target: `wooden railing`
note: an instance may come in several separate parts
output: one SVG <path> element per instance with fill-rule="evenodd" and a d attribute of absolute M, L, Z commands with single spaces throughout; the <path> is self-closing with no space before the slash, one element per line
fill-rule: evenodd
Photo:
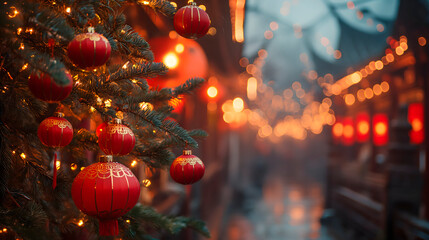
<path fill-rule="evenodd" d="M 429 222 L 419 219 L 409 214 L 402 212 L 396 212 L 394 219 L 394 240 L 425 240 L 429 239 Z"/>
<path fill-rule="evenodd" d="M 335 187 L 331 190 L 334 192 L 333 201 L 333 206 L 336 211 L 337 216 L 342 223 L 345 229 L 334 229 L 338 231 L 337 235 L 343 235 L 339 238 L 348 240 L 357 239 L 376 239 L 383 234 L 386 224 L 386 199 L 387 195 L 386 190 L 386 179 L 383 175 L 379 174 L 368 173 L 364 176 L 360 176 L 355 172 L 347 172 L 341 171 L 336 173 L 335 181 L 332 183 Z M 349 232 L 353 231 L 352 236 L 344 236 L 343 232 Z"/>

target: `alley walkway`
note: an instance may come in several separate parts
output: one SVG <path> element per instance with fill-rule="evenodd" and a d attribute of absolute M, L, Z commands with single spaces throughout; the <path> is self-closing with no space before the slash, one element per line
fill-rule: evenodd
<path fill-rule="evenodd" d="M 259 199 L 249 197 L 244 200 L 241 206 L 234 206 L 235 210 L 239 207 L 242 210 L 231 214 L 225 228 L 226 239 L 231 240 L 333 240 L 328 234 L 326 229 L 321 226 L 320 219 L 323 213 L 323 189 L 321 185 L 317 183 L 290 183 L 282 177 L 276 176 L 266 179 Z"/>

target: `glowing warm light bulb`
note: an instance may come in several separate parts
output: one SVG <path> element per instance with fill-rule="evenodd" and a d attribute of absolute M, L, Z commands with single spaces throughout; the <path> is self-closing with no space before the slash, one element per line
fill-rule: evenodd
<path fill-rule="evenodd" d="M 382 61 L 380 60 L 379 60 L 375 62 L 375 67 L 378 71 L 379 70 L 383 69 L 384 65 Z"/>
<path fill-rule="evenodd" d="M 109 99 L 104 101 L 105 107 L 111 107 L 111 102 L 113 102 Z"/>
<path fill-rule="evenodd" d="M 423 124 L 421 120 L 419 119 L 414 119 L 411 123 L 413 131 L 419 131 L 423 129 Z"/>
<path fill-rule="evenodd" d="M 151 103 L 145 102 L 141 102 L 139 105 L 142 110 L 147 110 L 145 109 L 152 110 L 153 110 L 153 105 Z"/>
<path fill-rule="evenodd" d="M 353 94 L 349 94 L 345 95 L 344 99 L 346 104 L 349 105 L 349 106 L 354 104 L 355 102 L 355 98 Z"/>
<path fill-rule="evenodd" d="M 184 45 L 180 43 L 175 46 L 175 51 L 178 53 L 182 53 L 184 50 Z"/>
<path fill-rule="evenodd" d="M 216 87 L 214 86 L 210 86 L 207 90 L 207 94 L 210 98 L 214 98 L 218 95 L 218 91 Z"/>
<path fill-rule="evenodd" d="M 74 171 L 77 169 L 77 164 L 73 163 L 70 165 L 71 170 Z"/>
<path fill-rule="evenodd" d="M 257 97 L 257 79 L 253 77 L 250 77 L 247 82 L 247 96 L 249 100 L 255 100 Z"/>
<path fill-rule="evenodd" d="M 346 125 L 344 128 L 343 135 L 344 133 L 344 137 L 349 138 L 353 137 L 354 131 L 353 126 L 349 125 Z"/>
<path fill-rule="evenodd" d="M 133 160 L 131 164 L 131 167 L 135 167 L 136 166 L 138 162 L 135 160 Z"/>
<path fill-rule="evenodd" d="M 25 63 L 21 69 L 22 70 L 23 70 L 27 69 L 28 65 L 28 63 L 26 63 L 26 65 Z"/>
<path fill-rule="evenodd" d="M 233 108 L 235 112 L 239 112 L 243 111 L 244 107 L 244 103 L 243 99 L 242 99 L 238 97 L 234 99 L 233 102 Z"/>
<path fill-rule="evenodd" d="M 373 91 L 375 95 L 379 95 L 382 94 L 382 89 L 380 85 L 379 84 L 375 84 L 373 87 Z"/>
<path fill-rule="evenodd" d="M 234 122 L 232 121 L 236 118 L 235 117 L 233 112 L 225 112 L 223 115 L 223 120 L 227 123 L 229 123 Z"/>
<path fill-rule="evenodd" d="M 59 170 L 61 166 L 61 161 L 56 161 L 56 169 Z"/>
<path fill-rule="evenodd" d="M 373 90 L 372 89 L 368 87 L 368 88 L 365 89 L 364 94 L 367 99 L 369 99 L 373 98 L 374 94 Z"/>
<path fill-rule="evenodd" d="M 363 121 L 359 122 L 357 127 L 359 132 L 359 133 L 363 134 L 367 134 L 369 131 L 369 124 L 366 122 Z"/>
<path fill-rule="evenodd" d="M 342 136 L 344 127 L 342 123 L 335 123 L 333 127 L 333 131 L 332 129 L 334 136 L 338 137 Z"/>
<path fill-rule="evenodd" d="M 83 226 L 84 224 L 83 220 L 81 218 L 77 224 L 79 226 Z"/>
<path fill-rule="evenodd" d="M 151 181 L 149 179 L 146 179 L 142 180 L 142 183 L 144 187 L 149 187 L 151 185 Z"/>
<path fill-rule="evenodd" d="M 381 122 L 380 122 L 376 124 L 375 127 L 375 132 L 379 135 L 384 135 L 387 131 L 387 127 L 385 123 Z"/>
<path fill-rule="evenodd" d="M 166 54 L 163 59 L 163 63 L 170 69 L 173 69 L 177 67 L 179 63 L 179 60 L 177 56 L 174 52 L 170 52 Z"/>
<path fill-rule="evenodd" d="M 380 84 L 380 85 L 383 92 L 388 92 L 390 88 L 389 84 L 385 81 Z"/>
<path fill-rule="evenodd" d="M 423 37 L 419 37 L 418 40 L 419 45 L 421 46 L 425 46 L 427 42 L 426 40 L 427 39 Z"/>
<path fill-rule="evenodd" d="M 11 11 L 8 15 L 9 18 L 13 18 L 17 16 L 19 13 L 19 12 L 15 7 L 11 7 Z"/>
<path fill-rule="evenodd" d="M 25 159 L 26 158 L 26 154 L 25 153 L 21 153 L 20 155 L 22 159 Z"/>
<path fill-rule="evenodd" d="M 66 10 L 67 13 L 71 13 L 71 8 L 69 7 L 67 7 Z"/>
<path fill-rule="evenodd" d="M 397 55 L 402 55 L 404 53 L 404 49 L 400 46 L 396 48 L 395 51 Z"/>

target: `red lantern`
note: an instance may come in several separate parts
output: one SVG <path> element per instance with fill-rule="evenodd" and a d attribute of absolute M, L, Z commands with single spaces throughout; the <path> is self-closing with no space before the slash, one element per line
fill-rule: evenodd
<path fill-rule="evenodd" d="M 148 84 L 153 88 L 162 88 L 166 87 L 171 88 L 178 86 L 186 82 L 190 78 L 198 77 L 202 78 L 206 77 L 208 66 L 207 58 L 203 49 L 196 41 L 180 37 L 171 40 L 169 37 L 164 37 L 160 38 L 154 38 L 149 41 L 150 45 L 155 57 L 154 60 L 157 62 L 163 62 L 170 70 L 165 74 L 152 79 L 148 79 Z"/>
<path fill-rule="evenodd" d="M 424 113 L 423 104 L 421 103 L 413 103 L 409 105 L 408 110 L 408 120 L 412 127 L 412 129 L 409 134 L 411 143 L 419 144 L 423 142 L 424 140 Z"/>
<path fill-rule="evenodd" d="M 91 165 L 83 169 L 76 177 L 72 185 L 72 198 L 76 206 L 88 215 L 99 218 L 99 234 L 102 236 L 119 235 L 117 219 L 126 213 L 137 203 L 140 193 L 140 186 L 139 182 L 130 169 L 121 164 L 116 162 L 112 162 L 112 156 L 100 156 L 100 162 Z"/>
<path fill-rule="evenodd" d="M 356 140 L 361 143 L 369 140 L 370 120 L 369 114 L 367 113 L 359 113 L 356 118 Z"/>
<path fill-rule="evenodd" d="M 67 85 L 61 85 L 57 84 L 54 80 L 49 74 L 45 73 L 34 73 L 29 76 L 28 83 L 29 88 L 33 95 L 39 99 L 50 103 L 57 102 L 61 101 L 68 97 L 72 90 L 73 84 L 72 78 L 70 74 L 66 70 L 66 75 L 69 82 Z"/>
<path fill-rule="evenodd" d="M 92 69 L 100 66 L 106 63 L 110 56 L 111 50 L 110 44 L 106 38 L 102 35 L 94 32 L 93 28 L 90 28 L 88 33 L 83 33 L 78 35 L 69 43 L 68 48 L 68 55 L 70 59 L 74 64 L 80 68 L 85 69 Z"/>
<path fill-rule="evenodd" d="M 345 117 L 343 121 L 343 135 L 342 139 L 343 145 L 350 146 L 354 144 L 355 136 L 354 122 L 352 117 Z"/>
<path fill-rule="evenodd" d="M 196 39 L 201 37 L 205 35 L 208 31 L 210 26 L 210 19 L 208 14 L 202 9 L 197 6 L 195 2 L 189 2 L 190 5 L 180 8 L 176 13 L 174 17 L 174 27 L 177 33 L 182 36 L 186 38 Z"/>
<path fill-rule="evenodd" d="M 379 146 L 386 145 L 389 139 L 388 128 L 388 118 L 386 114 L 377 114 L 373 116 L 373 139 L 374 145 Z"/>
<path fill-rule="evenodd" d="M 114 119 L 115 123 L 113 124 L 109 124 L 105 129 L 105 131 L 101 131 L 99 137 L 98 141 L 100 149 L 106 154 L 111 155 L 125 155 L 131 152 L 134 147 L 135 143 L 135 137 L 131 129 L 126 126 L 122 124 L 120 119 Z"/>
<path fill-rule="evenodd" d="M 343 135 L 344 125 L 343 127 L 342 118 L 338 116 L 336 117 L 336 121 L 332 128 L 332 134 L 334 143 L 338 144 L 341 143 L 341 139 Z"/>
<path fill-rule="evenodd" d="M 200 180 L 203 176 L 205 171 L 205 167 L 202 161 L 198 157 L 193 155 L 191 150 L 184 150 L 182 155 L 176 158 L 173 162 L 170 168 L 170 174 L 173 180 L 181 184 L 191 184 L 196 182 Z"/>
<path fill-rule="evenodd" d="M 48 118 L 42 121 L 39 126 L 38 131 L 38 136 L 41 142 L 45 145 L 51 147 L 63 147 L 69 144 L 73 137 L 73 129 L 71 123 L 64 118 L 62 113 L 57 113 L 57 116 Z"/>

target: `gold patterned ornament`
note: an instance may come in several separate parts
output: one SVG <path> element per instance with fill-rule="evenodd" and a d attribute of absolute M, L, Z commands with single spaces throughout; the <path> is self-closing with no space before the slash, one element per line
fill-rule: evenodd
<path fill-rule="evenodd" d="M 175 181 L 182 184 L 191 184 L 196 182 L 200 180 L 203 176 L 205 171 L 205 167 L 202 161 L 197 156 L 193 155 L 191 150 L 184 150 L 182 155 L 176 158 L 173 162 L 170 167 L 170 175 L 173 179 Z"/>

